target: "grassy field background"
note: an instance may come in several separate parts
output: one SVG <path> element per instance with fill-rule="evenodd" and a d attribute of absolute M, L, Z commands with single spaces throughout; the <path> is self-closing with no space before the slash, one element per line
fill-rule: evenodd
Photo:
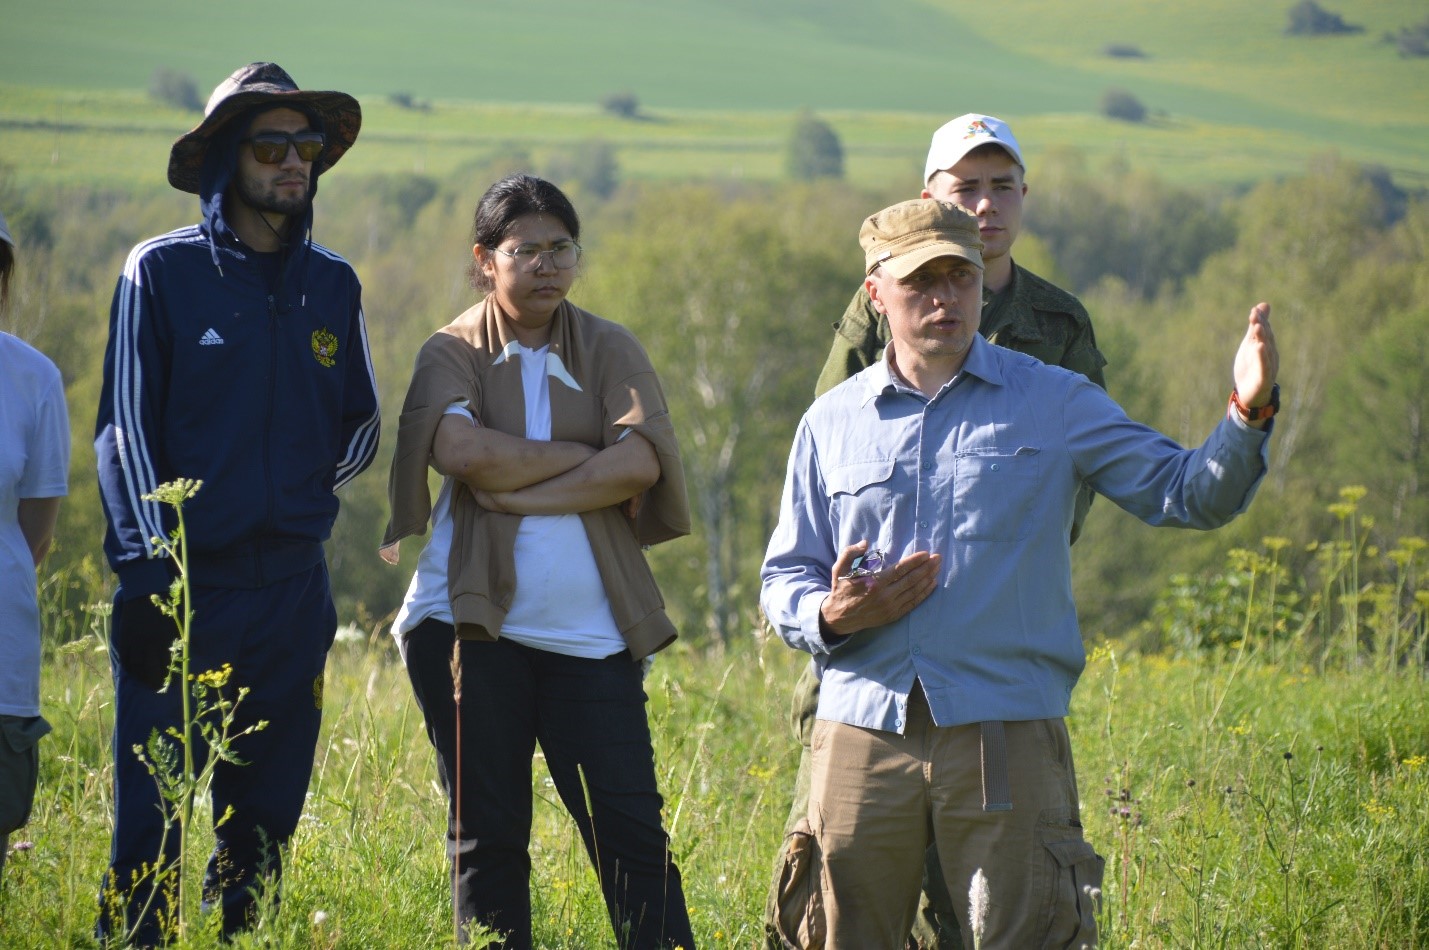
<path fill-rule="evenodd" d="M 1215 606 L 1241 615 L 1245 636 L 1227 650 L 1144 656 L 1114 644 L 1093 645 L 1070 721 L 1088 838 L 1107 861 L 1099 923 L 1106 950 L 1153 947 L 1409 948 L 1429 943 L 1429 698 L 1420 668 L 1399 664 L 1399 648 L 1422 658 L 1429 596 L 1409 615 L 1377 613 L 1366 630 L 1404 638 L 1353 649 L 1341 623 L 1355 610 L 1352 590 L 1329 600 L 1335 607 L 1273 622 L 1278 573 L 1263 556 L 1231 553 L 1232 573 L 1244 582 Z M 434 947 L 452 945 L 442 833 L 445 802 L 410 687 L 385 630 L 373 628 L 338 642 L 328 664 L 324 722 L 308 804 L 286 863 L 283 906 L 232 946 L 298 948 Z M 699 649 L 682 642 L 659 656 L 646 683 L 667 825 L 682 873 L 698 944 L 708 948 L 758 948 L 761 910 L 787 807 L 798 748 L 788 729 L 784 703 L 803 656 L 752 631 L 726 649 Z M 101 617 L 93 630 L 47 657 L 41 699 L 56 732 L 44 741 L 40 790 L 31 824 L 15 837 L 0 903 L 0 946 L 11 948 L 91 947 L 97 883 L 106 862 L 110 777 L 111 695 Z M 542 948 L 587 950 L 613 946 L 592 871 L 538 758 L 532 852 L 535 937 Z M 196 917 L 180 948 L 220 947 L 212 917 Z M 1400 584 L 1419 577 L 1424 544 L 1406 543 Z M 199 834 L 196 876 L 212 838 Z"/>
<path fill-rule="evenodd" d="M 916 179 L 930 130 L 955 113 L 984 110 L 1013 119 L 1032 156 L 1067 145 L 1190 183 L 1241 183 L 1303 171 L 1306 157 L 1332 148 L 1355 160 L 1382 165 L 1406 185 L 1429 183 L 1429 59 L 1401 59 L 1382 36 L 1425 17 L 1421 1 L 1403 0 L 1335 7 L 1364 33 L 1318 38 L 1284 37 L 1287 4 L 1010 0 L 986 15 L 953 0 L 888 0 L 874 9 L 852 0 L 677 0 L 663 4 L 550 0 L 535 17 L 526 7 L 441 0 L 400 5 L 319 0 L 298 5 L 255 0 L 242 8 L 142 0 L 120 6 L 89 0 L 57 0 L 41 5 L 2 0 L 0 15 L 0 161 L 14 166 L 24 179 L 162 185 L 162 155 L 195 117 L 150 104 L 143 91 L 156 67 L 187 71 L 204 93 L 242 61 L 270 57 L 288 66 L 302 85 L 349 90 L 363 99 L 366 115 L 362 144 L 347 162 L 358 170 L 448 174 L 505 148 L 524 147 L 535 157 L 597 137 L 615 146 L 623 173 L 635 178 L 778 178 L 792 111 L 812 106 L 837 129 L 848 151 L 848 179 L 864 185 Z M 1112 85 L 1130 90 L 1152 111 L 1145 124 L 1118 123 L 1098 115 L 1099 98 Z M 644 109 L 640 122 L 602 114 L 599 100 L 622 89 L 636 94 Z M 398 109 L 386 99 L 403 92 L 433 106 L 428 112 Z M 1111 42 L 1136 46 L 1144 58 L 1112 58 L 1101 52 Z"/>

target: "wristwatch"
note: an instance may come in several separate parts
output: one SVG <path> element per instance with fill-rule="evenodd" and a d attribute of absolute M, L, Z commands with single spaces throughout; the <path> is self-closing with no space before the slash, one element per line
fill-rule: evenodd
<path fill-rule="evenodd" d="M 1241 402 L 1237 391 L 1233 388 L 1230 398 L 1230 407 L 1238 411 L 1242 418 L 1251 422 L 1272 418 L 1280 410 L 1280 387 L 1277 383 L 1272 386 L 1269 402 L 1265 405 L 1257 407 L 1248 407 Z"/>

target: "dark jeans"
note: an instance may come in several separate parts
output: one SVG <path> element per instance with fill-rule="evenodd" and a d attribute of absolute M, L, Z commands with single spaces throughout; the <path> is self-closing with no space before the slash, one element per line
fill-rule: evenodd
<path fill-rule="evenodd" d="M 324 666 L 337 626 L 325 564 L 257 589 L 195 588 L 190 671 L 196 674 L 233 665 L 226 689 L 230 696 L 241 686 L 251 690 L 238 705 L 232 734 L 265 719 L 268 727 L 233 742 L 233 752 L 241 763 L 219 762 L 214 770 L 211 791 L 213 816 L 229 815 L 215 830 L 216 846 L 209 860 L 203 886 L 206 899 L 221 908 L 223 934 L 231 935 L 253 924 L 260 889 L 274 900 L 281 869 L 281 849 L 296 829 L 308 787 L 320 725 Z M 162 694 L 131 678 L 111 652 L 115 689 L 115 815 L 110 866 L 101 884 L 98 937 L 115 941 L 132 932 L 134 945 L 149 946 L 166 942 L 165 922 L 171 919 L 179 831 L 176 823 L 166 833 L 162 808 L 173 814 L 176 806 L 162 802 L 154 779 L 132 749 L 146 743 L 152 732 L 178 731 L 182 716 L 177 677 Z M 202 769 L 208 747 L 195 735 L 195 769 Z M 116 596 L 112 629 L 119 630 L 123 601 Z M 162 876 L 155 891 L 155 863 Z"/>
<path fill-rule="evenodd" d="M 500 947 L 524 949 L 532 946 L 529 843 L 532 818 L 532 758 L 538 742 L 559 796 L 576 824 L 597 874 L 620 948 L 694 947 L 679 871 L 671 857 L 661 815 L 640 667 L 624 652 L 605 659 L 583 659 L 530 648 L 504 638 L 493 642 L 467 640 L 460 643 L 461 676 L 460 745 L 458 749 L 451 663 L 454 638 L 452 625 L 427 619 L 406 636 L 407 667 L 449 799 L 448 853 L 453 863 L 453 898 L 459 927 L 478 923 L 504 935 Z"/>

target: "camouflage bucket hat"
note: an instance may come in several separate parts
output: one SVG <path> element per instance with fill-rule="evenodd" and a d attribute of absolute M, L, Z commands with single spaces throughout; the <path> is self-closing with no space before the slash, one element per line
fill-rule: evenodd
<path fill-rule="evenodd" d="M 314 165 L 314 174 L 319 175 L 331 168 L 354 143 L 361 125 L 361 108 L 356 98 L 342 92 L 300 90 L 286 71 L 275 63 L 257 62 L 240 68 L 216 87 L 207 104 L 203 122 L 174 142 L 167 171 L 170 185 L 182 191 L 198 194 L 201 171 L 208 147 L 215 133 L 227 123 L 255 106 L 288 107 L 313 114 L 321 121 L 328 143 Z"/>

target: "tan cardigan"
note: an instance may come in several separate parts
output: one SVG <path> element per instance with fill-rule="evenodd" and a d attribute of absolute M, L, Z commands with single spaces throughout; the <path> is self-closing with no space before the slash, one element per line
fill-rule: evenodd
<path fill-rule="evenodd" d="M 633 523 L 617 505 L 580 514 L 615 621 L 634 659 L 640 659 L 668 645 L 677 635 L 640 547 L 689 534 L 690 519 L 679 449 L 662 388 L 643 348 L 628 330 L 563 301 L 553 317 L 549 351 L 565 365 L 570 381 L 549 377 L 553 441 L 583 442 L 599 449 L 612 445 L 625 429 L 634 429 L 655 446 L 661 472 Z M 520 437 L 525 437 L 525 407 L 519 356 L 509 359 L 502 355 L 515 338 L 494 299 L 489 296 L 428 339 L 420 350 L 401 414 L 397 442 L 389 478 L 390 519 L 382 542 L 385 547 L 407 536 L 426 532 L 432 508 L 426 472 L 438 423 L 449 405 L 465 399 L 481 425 Z M 483 510 L 467 487 L 457 481 L 452 494 L 453 537 L 447 578 L 457 635 L 462 638 L 496 640 L 516 591 L 514 543 L 521 516 Z"/>

